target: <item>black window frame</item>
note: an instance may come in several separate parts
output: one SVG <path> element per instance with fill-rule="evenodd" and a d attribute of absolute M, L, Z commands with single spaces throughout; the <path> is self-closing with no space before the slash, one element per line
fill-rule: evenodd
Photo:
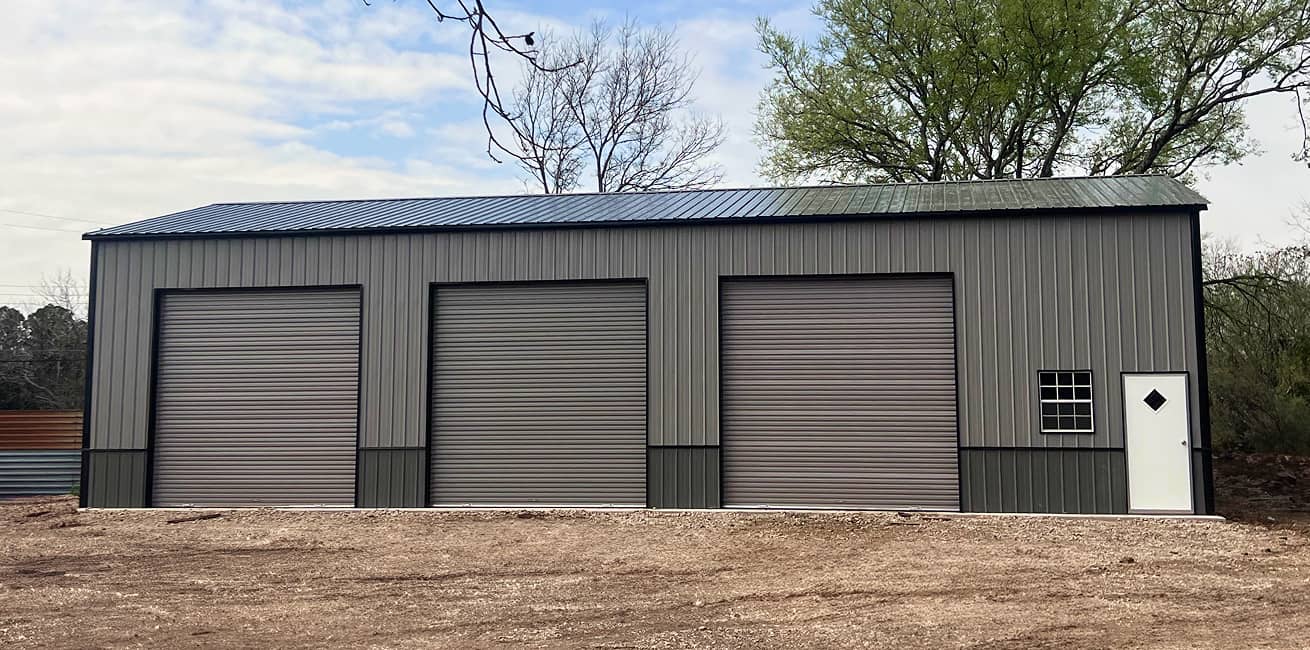
<path fill-rule="evenodd" d="M 1087 435 L 1096 433 L 1094 377 L 1090 369 L 1068 370 L 1042 369 L 1037 372 L 1037 417 L 1040 433 L 1047 435 Z"/>

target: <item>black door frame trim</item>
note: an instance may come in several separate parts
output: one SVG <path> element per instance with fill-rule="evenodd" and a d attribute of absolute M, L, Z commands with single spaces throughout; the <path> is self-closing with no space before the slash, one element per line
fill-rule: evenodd
<path fill-rule="evenodd" d="M 147 441 L 145 450 L 144 507 L 154 507 L 154 469 L 156 461 L 157 405 L 159 374 L 159 338 L 161 326 L 162 304 L 165 295 L 173 293 L 266 293 L 296 291 L 330 291 L 357 290 L 360 302 L 359 315 L 359 340 L 357 354 L 356 429 L 356 445 L 354 476 L 354 502 L 357 507 L 360 467 L 358 450 L 361 436 L 363 364 L 364 300 L 364 287 L 360 283 L 330 285 L 265 285 L 249 287 L 232 286 L 212 287 L 157 287 L 153 289 L 151 324 L 149 399 Z"/>
<path fill-rule="evenodd" d="M 624 284 L 641 283 L 644 293 L 644 311 L 645 353 L 643 409 L 646 452 L 643 461 L 645 468 L 645 507 L 649 508 L 651 503 L 649 462 L 650 434 L 650 280 L 645 276 L 627 277 L 527 279 L 523 280 L 459 281 L 430 281 L 426 298 L 428 302 L 424 320 L 427 324 L 426 372 L 424 379 L 425 418 L 421 448 L 423 456 L 423 507 L 432 507 L 432 446 L 435 403 L 434 394 L 434 366 L 437 340 L 436 335 L 436 317 L 437 293 L 441 288 L 460 287 L 475 287 L 583 284 Z"/>
<path fill-rule="evenodd" d="M 1183 376 L 1187 393 L 1185 404 L 1187 410 L 1188 466 L 1188 491 L 1193 513 L 1202 514 L 1213 514 L 1208 512 L 1197 513 L 1198 507 L 1203 505 L 1196 502 L 1195 488 L 1196 470 L 1194 456 L 1198 449 L 1194 446 L 1193 433 L 1191 429 L 1192 417 L 1192 377 L 1190 371 L 1166 369 L 1156 371 L 1140 370 L 1119 372 L 1118 392 L 1121 402 L 1121 412 L 1120 425 L 1123 433 L 1125 460 L 1125 494 L 1129 514 L 1156 514 L 1151 512 L 1132 512 L 1131 493 L 1130 459 L 1127 453 L 1128 434 L 1126 422 L 1128 406 L 1124 394 L 1124 378 L 1131 376 L 1155 376 L 1162 375 Z M 1202 489 L 1208 489 L 1208 483 Z"/>
<path fill-rule="evenodd" d="M 959 319 L 957 294 L 958 274 L 954 271 L 928 271 L 924 272 L 799 273 L 785 274 L 730 274 L 717 276 L 717 292 L 716 315 L 718 338 L 716 343 L 718 364 L 718 438 L 716 446 L 719 450 L 719 508 L 724 509 L 723 488 L 725 477 L 723 466 L 725 456 L 723 416 L 723 298 L 725 282 L 749 281 L 825 279 L 848 280 L 897 278 L 934 278 L 950 280 L 951 294 L 953 372 L 953 382 L 956 438 L 957 506 L 959 512 L 964 512 L 964 485 L 961 479 L 962 449 L 962 431 L 959 382 Z"/>

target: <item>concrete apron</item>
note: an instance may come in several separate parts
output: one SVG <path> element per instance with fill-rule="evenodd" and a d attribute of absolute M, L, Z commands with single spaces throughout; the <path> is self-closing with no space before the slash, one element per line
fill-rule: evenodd
<path fill-rule="evenodd" d="M 918 510 L 862 510 L 819 508 L 772 508 L 656 509 L 626 506 L 606 507 L 586 506 L 498 506 L 464 507 L 386 508 L 363 508 L 347 506 L 293 505 L 289 506 L 206 507 L 98 508 L 78 508 L 78 511 L 151 511 L 183 513 L 235 512 L 257 510 L 272 510 L 290 512 L 368 512 L 381 511 L 422 513 L 501 512 L 564 513 L 573 512 L 602 513 L 694 513 L 727 516 L 757 516 L 799 514 L 849 515 L 897 514 L 905 517 L 964 518 L 1024 518 L 1098 520 L 1162 520 L 1227 522 L 1224 516 L 1161 513 L 1157 514 L 997 513 Z"/>

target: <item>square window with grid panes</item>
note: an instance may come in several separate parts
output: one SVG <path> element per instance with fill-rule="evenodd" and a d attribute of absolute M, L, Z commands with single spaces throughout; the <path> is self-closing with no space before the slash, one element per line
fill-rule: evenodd
<path fill-rule="evenodd" d="M 1092 379 L 1090 371 L 1039 371 L 1039 378 L 1041 433 L 1093 433 Z"/>

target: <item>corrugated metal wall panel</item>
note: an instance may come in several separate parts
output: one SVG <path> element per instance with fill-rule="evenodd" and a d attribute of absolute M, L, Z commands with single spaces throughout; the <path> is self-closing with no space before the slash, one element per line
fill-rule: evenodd
<path fill-rule="evenodd" d="M 142 450 L 92 450 L 86 453 L 87 471 L 87 484 L 81 487 L 86 496 L 86 506 L 96 508 L 142 507 L 147 504 L 146 485 L 146 452 Z"/>
<path fill-rule="evenodd" d="M 725 506 L 761 506 L 959 509 L 952 284 L 950 277 L 887 276 L 874 278 L 842 278 L 726 280 L 722 285 L 721 310 L 723 500 Z"/>
<path fill-rule="evenodd" d="M 1164 270 L 1169 263 L 1183 269 L 1191 255 L 1189 214 L 1173 214 L 874 221 L 831 223 L 505 231 L 381 236 L 101 242 L 91 413 L 93 448 L 144 448 L 149 408 L 150 301 L 153 288 L 366 283 L 364 384 L 361 440 L 364 446 L 415 447 L 424 445 L 427 302 L 429 282 L 580 279 L 649 277 L 650 323 L 649 443 L 655 445 L 713 445 L 718 443 L 717 284 L 718 275 L 826 273 L 947 272 L 956 274 L 962 439 L 967 446 L 1122 448 L 1122 411 L 1116 383 L 1120 371 L 1196 370 L 1191 276 Z M 1036 370 L 1068 365 L 1093 369 L 1097 403 L 1095 436 L 1040 435 L 1036 421 Z M 1199 431 L 1199 404 L 1193 404 L 1194 431 Z M 1085 257 L 1086 277 L 1073 269 Z"/>
<path fill-rule="evenodd" d="M 1121 450 L 1091 449 L 969 449 L 961 449 L 962 508 L 969 512 L 1018 512 L 1100 514 L 1121 514 L 1127 512 L 1125 453 Z"/>
<path fill-rule="evenodd" d="M 16 410 L 12 411 L 0 411 L 0 450 L 78 450 L 82 448 L 83 411 L 66 410 L 54 411 L 41 411 Z"/>
<path fill-rule="evenodd" d="M 66 494 L 79 482 L 81 451 L 53 450 L 18 450 L 14 451 L 0 451 L 0 497 Z"/>
<path fill-rule="evenodd" d="M 354 505 L 360 325 L 360 292 L 353 289 L 286 291 L 167 292 L 161 297 L 152 503 L 159 506 Z"/>
<path fill-rule="evenodd" d="M 359 449 L 359 471 L 357 490 L 357 506 L 365 508 L 412 508 L 423 507 L 426 502 L 426 465 L 428 456 L 424 448 L 410 449 Z"/>
<path fill-rule="evenodd" d="M 431 504 L 436 505 L 646 505 L 646 291 L 643 282 L 569 283 L 440 286 L 435 290 L 434 351 L 432 363 Z"/>
<path fill-rule="evenodd" d="M 650 447 L 647 453 L 648 472 L 647 495 L 648 506 L 655 508 L 720 508 L 720 449 L 716 447 Z"/>

